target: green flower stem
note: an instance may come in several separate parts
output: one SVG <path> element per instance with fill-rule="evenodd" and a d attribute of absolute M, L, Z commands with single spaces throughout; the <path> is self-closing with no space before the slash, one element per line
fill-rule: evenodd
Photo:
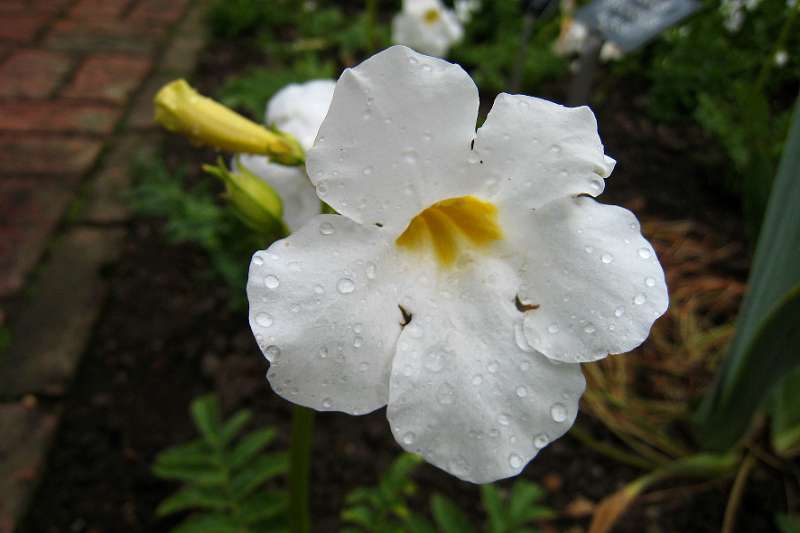
<path fill-rule="evenodd" d="M 289 491 L 289 524 L 291 533 L 309 533 L 311 525 L 309 507 L 309 480 L 313 434 L 314 411 L 296 404 L 293 408 L 290 444 Z"/>

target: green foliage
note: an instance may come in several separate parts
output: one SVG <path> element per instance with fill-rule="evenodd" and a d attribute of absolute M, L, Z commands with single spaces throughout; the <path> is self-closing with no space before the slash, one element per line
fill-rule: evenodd
<path fill-rule="evenodd" d="M 484 2 L 479 16 L 475 16 L 465 29 L 465 37 L 461 44 L 453 49 L 450 55 L 453 61 L 462 65 L 467 69 L 480 89 L 492 95 L 509 89 L 508 84 L 519 55 L 523 16 L 521 2 Z M 537 21 L 524 56 L 524 67 L 522 81 L 522 92 L 534 94 L 538 85 L 547 80 L 554 79 L 565 74 L 567 65 L 566 61 L 552 53 L 551 46 L 558 36 L 559 24 L 557 19 L 552 18 L 544 21 Z"/>
<path fill-rule="evenodd" d="M 777 528 L 780 533 L 800 533 L 800 517 L 795 515 L 783 514 L 777 515 L 775 520 Z"/>
<path fill-rule="evenodd" d="M 417 487 L 410 478 L 414 470 L 421 462 L 420 457 L 403 453 L 391 466 L 381 479 L 377 487 L 360 487 L 351 492 L 346 499 L 346 506 L 341 515 L 342 521 L 349 525 L 343 531 L 352 533 L 361 532 L 388 533 L 400 532 L 423 533 L 469 533 L 476 530 L 469 517 L 453 502 L 441 494 L 433 494 L 430 504 L 432 523 L 427 517 L 413 511 L 408 500 L 416 495 Z M 535 483 L 520 479 L 515 482 L 508 492 L 493 485 L 481 486 L 481 497 L 487 520 L 482 530 L 488 533 L 534 533 L 538 530 L 531 525 L 536 521 L 553 518 L 555 514 L 551 509 L 540 504 L 546 493 Z"/>
<path fill-rule="evenodd" d="M 287 454 L 283 453 L 265 453 L 264 449 L 275 439 L 275 430 L 267 428 L 241 434 L 251 417 L 249 411 L 240 411 L 226 421 L 222 421 L 218 402 L 214 396 L 209 395 L 196 399 L 191 405 L 191 415 L 202 438 L 164 450 L 156 458 L 152 471 L 158 477 L 181 482 L 183 486 L 159 505 L 156 512 L 159 517 L 179 513 L 192 512 L 187 518 L 171 531 L 175 533 L 230 532 L 240 533 L 285 530 L 287 499 L 285 490 L 265 490 L 268 483 L 285 474 L 288 468 Z"/>
<path fill-rule="evenodd" d="M 205 17 L 213 38 L 220 40 L 252 35 L 266 28 L 278 27 L 293 22 L 296 11 L 296 3 L 292 0 L 215 0 L 209 8 Z"/>
<path fill-rule="evenodd" d="M 792 127 L 772 193 L 758 243 L 749 281 L 749 291 L 742 306 L 736 329 L 736 334 L 714 386 L 710 389 L 697 416 L 697 427 L 705 446 L 714 449 L 722 449 L 732 446 L 749 426 L 753 415 L 763 404 L 770 389 L 800 363 L 800 330 L 797 326 L 800 322 L 800 182 L 797 178 L 800 173 L 800 103 L 795 108 Z M 797 420 L 800 416 L 781 416 L 781 420 Z M 792 409 L 796 402 L 779 402 Z M 797 394 L 792 389 L 784 394 Z"/>
<path fill-rule="evenodd" d="M 145 216 L 165 218 L 164 234 L 169 241 L 175 243 L 191 243 L 199 246 L 208 256 L 213 270 L 231 289 L 231 304 L 237 308 L 243 307 L 248 262 L 253 252 L 267 244 L 250 230 L 228 209 L 218 203 L 209 180 L 202 181 L 190 189 L 185 186 L 183 171 L 172 175 L 161 160 L 156 159 L 146 160 L 140 159 L 135 162 L 134 171 L 137 181 L 130 194 L 130 202 L 138 213 Z"/>
<path fill-rule="evenodd" d="M 228 78 L 216 95 L 221 102 L 227 106 L 244 110 L 259 121 L 263 121 L 266 103 L 280 89 L 291 83 L 299 83 L 314 79 L 335 77 L 335 69 L 332 61 L 322 61 L 315 54 L 306 53 L 288 68 L 274 68 L 254 67 L 237 76 Z"/>

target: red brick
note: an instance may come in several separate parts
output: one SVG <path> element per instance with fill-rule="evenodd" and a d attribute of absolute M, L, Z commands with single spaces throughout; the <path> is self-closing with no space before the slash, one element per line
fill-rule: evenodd
<path fill-rule="evenodd" d="M 120 110 L 106 106 L 94 104 L 84 104 L 71 101 L 58 101 L 0 103 L 0 131 L 35 132 L 69 132 L 107 134 L 112 131 L 120 114 Z"/>
<path fill-rule="evenodd" d="M 144 25 L 133 25 L 124 20 L 113 20 L 91 19 L 87 20 L 73 19 L 64 19 L 56 22 L 47 35 L 45 41 L 48 48 L 70 51 L 81 51 L 98 52 L 119 51 L 145 53 L 151 53 L 164 35 L 164 29 L 159 27 Z"/>
<path fill-rule="evenodd" d="M 42 50 L 30 50 L 18 50 L 0 66 L 0 97 L 18 97 L 43 98 L 49 96 L 71 66 L 71 59 L 64 54 Z"/>
<path fill-rule="evenodd" d="M 130 2 L 130 0 L 80 0 L 69 10 L 69 17 L 87 20 L 94 19 L 111 19 L 118 18 L 122 13 Z"/>
<path fill-rule="evenodd" d="M 187 0 L 173 0 L 169 2 L 165 2 L 162 0 L 139 0 L 135 5 L 128 17 L 129 21 L 137 23 L 154 24 L 170 24 L 176 22 L 183 14 L 188 3 Z"/>
<path fill-rule="evenodd" d="M 23 13 L 19 14 L 10 14 L 4 15 L 0 24 L 0 39 L 5 39 L 17 42 L 27 42 L 32 41 L 36 34 L 45 24 L 49 19 L 49 15 L 42 13 Z"/>
<path fill-rule="evenodd" d="M 77 175 L 85 173 L 93 164 L 100 152 L 102 145 L 100 141 L 95 140 L 72 138 L 34 138 L 5 136 L 0 138 L 0 174 L 72 174 Z"/>
<path fill-rule="evenodd" d="M 120 54 L 102 54 L 88 58 L 80 68 L 73 80 L 64 91 L 64 95 L 70 97 L 100 99 L 119 104 L 125 103 L 131 92 L 138 87 L 151 68 L 151 62 L 146 58 Z"/>

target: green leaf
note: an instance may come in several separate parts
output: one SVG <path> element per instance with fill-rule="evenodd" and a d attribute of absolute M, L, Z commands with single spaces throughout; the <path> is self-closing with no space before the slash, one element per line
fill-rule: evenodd
<path fill-rule="evenodd" d="M 248 498 L 240 504 L 240 510 L 239 515 L 244 524 L 250 525 L 277 517 L 285 513 L 288 506 L 288 494 L 284 491 L 259 491 Z"/>
<path fill-rule="evenodd" d="M 481 494 L 481 501 L 488 517 L 489 529 L 490 533 L 501 533 L 505 531 L 506 527 L 505 521 L 506 517 L 503 508 L 500 492 L 494 485 L 488 484 L 480 486 Z"/>
<path fill-rule="evenodd" d="M 214 448 L 218 448 L 222 445 L 221 421 L 220 410 L 218 401 L 214 395 L 205 395 L 193 401 L 191 407 L 192 416 L 197 427 L 208 444 Z"/>
<path fill-rule="evenodd" d="M 791 129 L 770 198 L 757 246 L 749 281 L 749 290 L 741 309 L 734 339 L 714 384 L 707 394 L 695 418 L 696 428 L 704 446 L 709 449 L 726 449 L 733 445 L 749 427 L 754 414 L 762 405 L 770 389 L 784 376 L 800 362 L 800 328 L 795 327 L 800 322 L 800 181 L 797 177 L 800 173 L 800 106 L 796 105 Z"/>
<path fill-rule="evenodd" d="M 514 526 L 520 526 L 529 523 L 534 520 L 549 519 L 555 517 L 556 513 L 547 507 L 534 504 L 545 496 L 544 490 L 538 485 L 529 481 L 520 480 L 513 485 L 509 502 L 509 515 Z"/>
<path fill-rule="evenodd" d="M 275 429 L 265 428 L 250 433 L 243 437 L 235 447 L 231 453 L 228 460 L 230 467 L 235 470 L 244 466 L 273 441 L 276 435 Z"/>
<path fill-rule="evenodd" d="M 208 487 L 219 487 L 225 484 L 227 479 L 224 471 L 215 467 L 210 468 L 206 466 L 193 465 L 189 464 L 181 465 L 176 464 L 164 465 L 155 464 L 152 470 L 156 476 L 162 478 L 182 481 Z"/>
<path fill-rule="evenodd" d="M 463 513 L 454 503 L 445 497 L 439 494 L 434 494 L 431 503 L 431 507 L 434 519 L 439 529 L 444 533 L 465 533 L 472 532 L 473 528 L 466 516 Z"/>
<path fill-rule="evenodd" d="M 229 507 L 230 503 L 217 488 L 198 487 L 192 486 L 180 490 L 161 502 L 156 511 L 157 516 L 162 516 L 189 509 L 203 509 L 221 511 Z"/>
<path fill-rule="evenodd" d="M 154 468 L 164 468 L 168 469 L 178 467 L 192 466 L 193 467 L 204 467 L 210 469 L 217 467 L 218 465 L 214 451 L 208 445 L 205 441 L 198 439 L 188 443 L 175 446 L 161 452 L 156 456 Z"/>
<path fill-rule="evenodd" d="M 277 453 L 261 456 L 245 469 L 235 475 L 231 482 L 231 489 L 233 496 L 237 501 L 245 498 L 262 485 L 266 481 L 272 478 L 287 472 L 288 468 L 288 455 L 285 453 Z"/>
<path fill-rule="evenodd" d="M 436 530 L 433 526 L 427 519 L 420 515 L 415 513 L 410 513 L 408 517 L 405 519 L 405 523 L 408 533 L 436 533 Z"/>
<path fill-rule="evenodd" d="M 382 478 L 379 485 L 379 489 L 381 493 L 388 501 L 396 498 L 407 489 L 410 484 L 410 475 L 419 465 L 422 460 L 419 456 L 411 454 L 404 453 L 395 460 Z"/>
<path fill-rule="evenodd" d="M 226 444 L 232 441 L 243 429 L 252 417 L 252 413 L 247 410 L 241 410 L 225 422 L 221 430 L 221 435 L 223 444 Z"/>
<path fill-rule="evenodd" d="M 171 530 L 171 533 L 244 533 L 244 530 L 235 521 L 232 517 L 226 514 L 216 513 L 214 514 L 193 515 Z"/>
<path fill-rule="evenodd" d="M 800 368 L 795 368 L 790 374 L 785 377 L 775 389 L 771 398 L 770 411 L 772 418 L 771 436 L 773 449 L 780 455 L 784 457 L 790 457 L 796 455 L 800 452 L 800 396 L 797 392 L 800 388 Z"/>
<path fill-rule="evenodd" d="M 370 531 L 376 520 L 375 514 L 369 506 L 359 505 L 358 506 L 346 507 L 341 513 L 341 521 L 362 526 Z"/>
<path fill-rule="evenodd" d="M 800 517 L 794 515 L 784 514 L 778 514 L 775 518 L 776 525 L 780 533 L 800 533 Z"/>

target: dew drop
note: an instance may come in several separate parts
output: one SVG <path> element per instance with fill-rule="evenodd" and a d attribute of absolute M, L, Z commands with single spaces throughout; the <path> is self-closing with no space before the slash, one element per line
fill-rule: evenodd
<path fill-rule="evenodd" d="M 500 413 L 498 416 L 497 421 L 500 425 L 504 426 L 508 426 L 510 423 L 510 417 L 508 414 L 504 413 Z"/>
<path fill-rule="evenodd" d="M 584 332 L 588 334 L 593 334 L 596 330 L 596 329 L 592 324 L 588 325 L 584 328 Z"/>
<path fill-rule="evenodd" d="M 523 459 L 517 454 L 514 453 L 510 454 L 508 459 L 510 467 L 514 469 L 518 469 L 522 467 L 523 463 Z"/>
<path fill-rule="evenodd" d="M 552 145 L 550 149 L 551 153 L 556 154 L 560 154 L 562 150 L 560 146 L 558 145 Z"/>
<path fill-rule="evenodd" d="M 426 64 L 424 65 L 423 66 L 423 70 L 426 72 L 430 72 L 432 71 L 432 67 L 430 65 Z"/>
<path fill-rule="evenodd" d="M 550 411 L 551 417 L 554 421 L 560 423 L 565 421 L 567 417 L 567 411 L 564 405 L 560 403 L 556 403 L 551 406 Z"/>
<path fill-rule="evenodd" d="M 636 305 L 641 305 L 645 303 L 646 301 L 646 297 L 643 293 L 639 293 L 634 297 L 633 302 Z"/>
<path fill-rule="evenodd" d="M 417 161 L 417 154 L 415 150 L 411 149 L 408 149 L 403 152 L 403 158 L 406 163 L 411 164 L 415 164 Z"/>
<path fill-rule="evenodd" d="M 517 396 L 521 398 L 526 397 L 528 393 L 527 388 L 524 386 L 521 386 L 517 387 L 516 392 Z"/>
<path fill-rule="evenodd" d="M 330 398 L 326 398 L 322 400 L 322 404 L 323 408 L 328 409 L 329 409 L 332 407 L 333 403 L 331 399 Z"/>
<path fill-rule="evenodd" d="M 483 381 L 483 379 L 482 375 L 478 374 L 476 374 L 472 379 L 472 384 L 476 386 L 481 385 Z"/>
<path fill-rule="evenodd" d="M 403 443 L 407 445 L 411 445 L 415 441 L 416 435 L 412 432 L 407 432 L 403 435 L 402 439 Z"/>
<path fill-rule="evenodd" d="M 253 262 L 256 266 L 260 266 L 263 265 L 264 262 L 262 257 L 258 255 L 257 255 L 253 257 Z"/>
<path fill-rule="evenodd" d="M 364 341 L 362 337 L 360 336 L 356 336 L 353 341 L 353 346 L 356 348 L 360 348 L 363 344 Z"/>
<path fill-rule="evenodd" d="M 601 257 L 601 262 L 605 264 L 610 264 L 612 261 L 613 263 L 613 256 L 609 254 L 603 254 Z"/>
<path fill-rule="evenodd" d="M 592 246 L 588 246 L 588 245 L 584 247 L 585 252 L 590 254 L 593 253 L 593 249 L 594 250 Z"/>
<path fill-rule="evenodd" d="M 554 324 L 552 324 L 548 326 L 547 331 L 551 334 L 555 334 L 559 332 L 559 328 L 558 325 Z"/>
<path fill-rule="evenodd" d="M 645 282 L 646 286 L 650 287 L 654 287 L 656 283 L 656 281 L 655 279 L 651 277 L 647 277 L 646 279 L 645 277 Z"/>
<path fill-rule="evenodd" d="M 648 259 L 651 257 L 652 253 L 648 248 L 641 248 L 638 250 L 638 254 L 641 259 Z"/>
<path fill-rule="evenodd" d="M 256 321 L 257 325 L 265 328 L 270 327 L 273 323 L 273 319 L 269 314 L 265 313 L 260 313 L 256 315 Z"/>
<path fill-rule="evenodd" d="M 542 433 L 535 436 L 533 441 L 534 445 L 537 449 L 541 449 L 549 444 L 549 437 L 545 434 Z"/>
<path fill-rule="evenodd" d="M 448 405 L 454 403 L 454 390 L 452 386 L 447 383 L 442 383 L 439 387 L 437 391 L 437 399 L 440 404 L 444 405 Z"/>
<path fill-rule="evenodd" d="M 366 275 L 368 279 L 375 279 L 376 275 L 376 266 L 373 262 L 368 262 L 366 266 Z"/>
<path fill-rule="evenodd" d="M 624 308 L 620 306 L 621 307 L 617 307 L 614 312 L 614 316 L 618 318 L 622 316 L 623 316 L 624 312 L 625 312 Z"/>
<path fill-rule="evenodd" d="M 275 362 L 281 356 L 281 351 L 279 347 L 275 345 L 269 345 L 265 350 L 265 356 L 269 362 Z"/>
<path fill-rule="evenodd" d="M 319 357 L 322 359 L 328 358 L 327 357 L 329 353 L 327 347 L 324 346 L 320 348 L 319 353 Z"/>
<path fill-rule="evenodd" d="M 373 171 L 373 167 L 369 166 L 366 166 L 362 171 L 363 174 L 366 175 L 371 175 Z"/>
<path fill-rule="evenodd" d="M 343 278 L 338 281 L 337 285 L 337 289 L 340 293 L 345 294 L 352 293 L 355 289 L 355 285 L 353 281 L 347 278 Z"/>
<path fill-rule="evenodd" d="M 316 189 L 320 196 L 321 195 L 325 195 L 328 191 L 328 186 L 326 182 L 322 181 L 318 183 L 317 182 Z"/>
<path fill-rule="evenodd" d="M 316 284 L 313 289 L 316 294 L 323 294 L 325 291 L 324 287 L 322 285 Z"/>
<path fill-rule="evenodd" d="M 280 283 L 279 279 L 275 276 L 273 275 L 269 275 L 264 278 L 264 285 L 268 288 L 270 289 L 274 289 L 278 287 Z"/>
<path fill-rule="evenodd" d="M 487 366 L 487 370 L 491 373 L 496 373 L 500 364 L 496 361 L 491 361 Z"/>
<path fill-rule="evenodd" d="M 361 362 L 359 366 L 359 370 L 362 372 L 366 372 L 367 371 L 369 367 L 369 363 L 365 362 Z"/>
<path fill-rule="evenodd" d="M 325 222 L 320 225 L 319 230 L 322 235 L 330 235 L 334 233 L 335 231 L 334 227 L 331 223 L 327 222 Z"/>

